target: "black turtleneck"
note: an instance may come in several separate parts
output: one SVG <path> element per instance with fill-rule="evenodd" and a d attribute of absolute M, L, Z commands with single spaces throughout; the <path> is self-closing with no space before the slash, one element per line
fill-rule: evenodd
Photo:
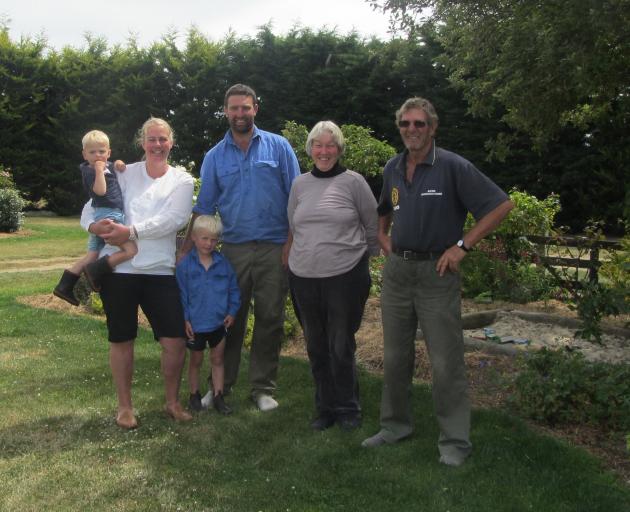
<path fill-rule="evenodd" d="M 337 161 L 334 166 L 329 171 L 323 172 L 319 170 L 315 165 L 310 173 L 315 177 L 322 178 L 330 178 L 338 175 L 346 171 L 346 167 L 341 166 Z"/>

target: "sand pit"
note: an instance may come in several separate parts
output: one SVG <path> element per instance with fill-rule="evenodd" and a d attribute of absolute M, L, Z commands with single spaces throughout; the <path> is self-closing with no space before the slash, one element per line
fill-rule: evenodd
<path fill-rule="evenodd" d="M 602 337 L 602 345 L 600 345 L 575 336 L 580 324 L 576 320 L 552 315 L 519 311 L 492 311 L 464 316 L 464 333 L 467 344 L 506 353 L 529 350 L 536 350 L 546 347 L 550 349 L 561 349 L 581 352 L 588 361 L 601 361 L 611 363 L 630 363 L 630 337 L 628 331 L 620 328 L 608 329 Z M 516 338 L 517 342 L 502 343 L 495 341 L 487 341 L 484 326 L 494 330 L 494 335 L 498 338 Z M 528 340 L 528 344 L 517 344 L 522 339 Z"/>

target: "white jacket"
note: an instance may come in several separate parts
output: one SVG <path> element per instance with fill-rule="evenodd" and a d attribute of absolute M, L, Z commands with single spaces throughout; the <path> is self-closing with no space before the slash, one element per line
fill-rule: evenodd
<path fill-rule="evenodd" d="M 169 167 L 168 171 L 160 178 L 154 179 L 147 174 L 145 163 L 139 162 L 127 165 L 125 172 L 117 174 L 124 198 L 125 225 L 134 225 L 138 235 L 138 254 L 132 259 L 117 266 L 114 272 L 144 274 L 173 275 L 175 266 L 175 247 L 177 231 L 186 225 L 191 214 L 194 183 L 193 177 L 182 168 Z M 83 208 L 80 225 L 87 230 L 94 221 L 94 211 L 89 200 Z M 110 254 L 118 250 L 116 246 L 105 245 L 100 254 L 101 256 Z"/>

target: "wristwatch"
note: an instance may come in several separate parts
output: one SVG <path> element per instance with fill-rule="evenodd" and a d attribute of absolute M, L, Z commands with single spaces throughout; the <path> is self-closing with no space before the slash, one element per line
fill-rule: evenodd
<path fill-rule="evenodd" d="M 461 239 L 456 243 L 457 247 L 458 247 L 466 252 L 468 252 L 471 250 L 465 246 L 463 239 Z"/>
<path fill-rule="evenodd" d="M 129 227 L 129 236 L 128 240 L 131 241 L 136 241 L 137 239 L 137 233 L 134 226 L 132 225 L 130 226 Z"/>

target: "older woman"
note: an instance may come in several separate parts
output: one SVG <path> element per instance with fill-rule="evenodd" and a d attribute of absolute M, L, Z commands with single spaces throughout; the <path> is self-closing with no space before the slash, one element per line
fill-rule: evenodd
<path fill-rule="evenodd" d="M 102 282 L 100 293 L 106 314 L 110 349 L 110 365 L 118 399 L 117 425 L 126 429 L 136 428 L 137 424 L 132 405 L 131 392 L 134 357 L 134 341 L 137 335 L 137 311 L 140 306 L 150 322 L 154 336 L 162 346 L 161 365 L 165 383 L 166 413 L 178 421 L 188 421 L 193 417 L 179 405 L 178 396 L 182 370 L 185 360 L 185 323 L 178 289 L 174 274 L 176 232 L 188 222 L 192 207 L 193 179 L 186 171 L 169 165 L 168 157 L 174 142 L 173 132 L 166 120 L 151 118 L 144 123 L 138 135 L 138 142 L 145 152 L 144 161 L 128 165 L 126 171 L 118 177 L 123 194 L 126 219 L 129 225 L 115 224 L 107 220 L 94 222 L 89 202 L 84 209 L 81 224 L 91 232 L 104 238 L 108 243 L 101 252 Z M 115 246 L 127 240 L 135 240 L 139 251 L 133 259 L 117 266 L 113 271 L 106 266 L 106 256 L 116 250 Z"/>
<path fill-rule="evenodd" d="M 306 149 L 314 164 L 310 173 L 299 176 L 292 185 L 288 205 L 288 214 L 291 233 L 291 246 L 288 260 L 290 285 L 303 328 L 316 389 L 315 397 L 316 415 L 310 426 L 316 430 L 325 430 L 337 422 L 342 429 L 351 430 L 361 426 L 361 413 L 355 359 L 356 342 L 354 336 L 359 327 L 371 285 L 368 263 L 368 254 L 378 255 L 376 201 L 363 176 L 340 165 L 338 161 L 344 152 L 345 144 L 341 129 L 331 121 L 322 121 L 314 126 L 307 138 Z"/>

